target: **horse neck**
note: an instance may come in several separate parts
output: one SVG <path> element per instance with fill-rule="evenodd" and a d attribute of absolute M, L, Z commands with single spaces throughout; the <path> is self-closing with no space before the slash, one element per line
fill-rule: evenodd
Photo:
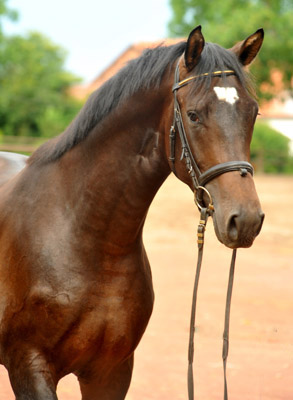
<path fill-rule="evenodd" d="M 100 124 L 93 131 L 85 141 L 70 153 L 74 156 L 75 169 L 80 176 L 74 180 L 81 183 L 76 192 L 76 197 L 79 207 L 75 204 L 74 209 L 78 210 L 80 223 L 85 229 L 89 228 L 94 232 L 98 239 L 115 247 L 126 248 L 140 239 L 143 225 L 150 204 L 157 191 L 170 172 L 165 153 L 165 148 L 163 112 L 163 97 L 151 92 L 142 96 L 137 95 L 119 107 Z M 72 159 L 68 166 L 72 163 Z"/>

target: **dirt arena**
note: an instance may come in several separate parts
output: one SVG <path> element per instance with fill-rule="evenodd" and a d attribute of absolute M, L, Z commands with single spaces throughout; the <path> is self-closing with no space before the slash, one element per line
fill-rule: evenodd
<path fill-rule="evenodd" d="M 262 231 L 252 248 L 238 250 L 231 314 L 230 349 L 228 364 L 228 378 L 229 400 L 293 400 L 293 213 L 291 207 L 293 203 L 293 177 L 256 176 L 256 184 L 266 217 Z M 152 204 L 145 228 L 145 242 L 152 268 L 156 298 L 154 310 L 150 323 L 136 353 L 134 373 L 127 400 L 173 400 L 187 399 L 186 379 L 188 334 L 191 301 L 196 259 L 196 233 L 198 214 L 193 203 L 192 195 L 188 188 L 174 177 L 170 177 L 162 187 Z M 225 300 L 231 251 L 218 243 L 215 237 L 211 221 L 209 221 L 206 237 L 205 253 L 200 283 L 195 341 L 195 400 L 223 400 L 223 379 L 221 355 Z M 72 375 L 63 379 L 58 387 L 59 400 L 78 400 L 80 396 L 76 379 Z M 2 366 L 0 370 L 0 400 L 14 400 L 6 371 Z"/>

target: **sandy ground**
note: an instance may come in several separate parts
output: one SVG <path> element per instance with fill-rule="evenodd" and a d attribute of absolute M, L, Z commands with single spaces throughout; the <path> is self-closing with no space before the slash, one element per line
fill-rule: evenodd
<path fill-rule="evenodd" d="M 293 400 L 293 214 L 291 208 L 293 201 L 293 177 L 256 176 L 256 184 L 266 218 L 262 231 L 252 248 L 238 250 L 231 314 L 230 349 L 228 365 L 229 400 Z M 145 334 L 136 352 L 135 367 L 131 386 L 126 400 L 171 400 L 187 399 L 186 379 L 187 355 L 190 309 L 196 259 L 196 230 L 198 217 L 189 188 L 171 176 L 162 187 L 152 204 L 145 228 L 145 242 L 152 268 L 156 298 L 154 312 Z M 205 254 L 200 283 L 195 341 L 195 398 L 199 400 L 223 400 L 223 379 L 221 355 L 225 300 L 231 251 L 217 242 L 210 220 L 206 236 Z M 60 400 L 80 400 L 78 385 L 74 376 L 70 375 L 59 382 L 58 395 Z M 5 368 L 0 368 L 0 399 L 14 399 Z"/>

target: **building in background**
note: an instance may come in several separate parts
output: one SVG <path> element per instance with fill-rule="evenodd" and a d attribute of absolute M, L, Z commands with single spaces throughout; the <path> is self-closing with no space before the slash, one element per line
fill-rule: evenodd
<path fill-rule="evenodd" d="M 290 93 L 284 90 L 282 82 L 282 72 L 275 70 L 272 73 L 273 91 L 275 95 L 273 99 L 263 104 L 261 108 L 261 118 L 265 121 L 273 128 L 277 130 L 286 136 L 291 140 L 291 150 L 293 155 L 293 90 L 290 95 Z M 266 90 L 265 86 L 262 90 Z M 293 80 L 292 85 L 293 87 Z"/>
<path fill-rule="evenodd" d="M 167 46 L 178 43 L 185 39 L 165 39 L 161 41 L 153 42 L 142 42 L 134 44 L 130 46 L 124 51 L 105 69 L 94 80 L 88 84 L 84 85 L 78 85 L 74 86 L 71 90 L 71 94 L 75 97 L 81 100 L 86 99 L 90 94 L 101 86 L 105 82 L 114 75 L 129 62 L 129 61 L 138 57 L 148 48 L 154 48 L 158 46 L 163 45 Z"/>

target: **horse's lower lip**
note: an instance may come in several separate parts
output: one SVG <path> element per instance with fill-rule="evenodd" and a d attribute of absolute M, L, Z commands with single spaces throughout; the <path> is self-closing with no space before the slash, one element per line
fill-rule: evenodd
<path fill-rule="evenodd" d="M 254 241 L 255 237 L 251 238 L 246 238 L 238 240 L 232 241 L 225 235 L 220 236 L 218 232 L 216 230 L 216 234 L 218 239 L 222 244 L 231 249 L 243 248 L 247 248 L 251 247 Z"/>
<path fill-rule="evenodd" d="M 226 243 L 222 242 L 223 244 L 229 248 L 233 249 L 242 248 L 247 248 L 251 247 L 253 243 L 255 238 L 250 239 L 238 240 L 234 242 L 232 241 Z"/>

